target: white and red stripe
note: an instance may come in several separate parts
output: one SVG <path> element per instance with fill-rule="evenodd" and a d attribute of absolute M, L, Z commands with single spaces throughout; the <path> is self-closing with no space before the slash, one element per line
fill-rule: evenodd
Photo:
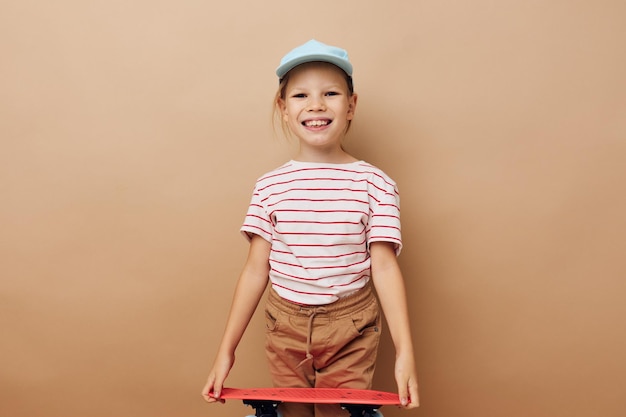
<path fill-rule="evenodd" d="M 399 205 L 399 195 L 395 182 L 379 169 L 363 161 L 345 164 L 310 163 L 292 161 L 258 179 L 241 232 L 249 236 L 255 233 L 272 243 L 270 258 L 270 279 L 275 290 L 284 298 L 297 303 L 312 305 L 328 304 L 363 287 L 370 279 L 370 260 L 368 248 L 371 242 L 386 241 L 394 243 L 398 254 L 402 245 L 400 228 Z"/>

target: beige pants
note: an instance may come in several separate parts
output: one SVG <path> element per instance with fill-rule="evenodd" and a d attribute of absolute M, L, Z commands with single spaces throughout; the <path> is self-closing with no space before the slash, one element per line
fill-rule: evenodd
<path fill-rule="evenodd" d="M 367 389 L 371 388 L 381 330 L 381 317 L 378 302 L 369 284 L 365 288 L 332 304 L 320 306 L 304 306 L 284 300 L 271 289 L 266 303 L 265 318 L 267 327 L 266 350 L 274 386 L 279 387 L 313 387 Z M 350 415 L 338 405 L 319 404 L 315 405 L 306 404 L 284 403 L 279 407 L 285 417 L 342 417 Z"/>

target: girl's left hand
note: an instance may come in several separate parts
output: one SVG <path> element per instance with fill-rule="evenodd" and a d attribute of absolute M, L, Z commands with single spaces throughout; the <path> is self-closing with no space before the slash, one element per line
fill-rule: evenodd
<path fill-rule="evenodd" d="M 419 406 L 417 375 L 415 368 L 413 357 L 411 356 L 405 357 L 401 356 L 396 359 L 395 372 L 395 377 L 398 387 L 398 392 L 402 406 L 407 409 L 415 408 Z"/>

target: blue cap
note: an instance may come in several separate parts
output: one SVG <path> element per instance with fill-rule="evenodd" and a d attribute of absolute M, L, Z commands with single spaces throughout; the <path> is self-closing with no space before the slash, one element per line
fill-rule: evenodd
<path fill-rule="evenodd" d="M 310 62 L 327 62 L 335 65 L 343 70 L 348 76 L 352 76 L 353 66 L 349 61 L 347 51 L 338 47 L 330 46 L 315 40 L 311 40 L 297 47 L 288 53 L 282 58 L 279 67 L 275 70 L 280 80 L 292 69 L 298 65 Z"/>

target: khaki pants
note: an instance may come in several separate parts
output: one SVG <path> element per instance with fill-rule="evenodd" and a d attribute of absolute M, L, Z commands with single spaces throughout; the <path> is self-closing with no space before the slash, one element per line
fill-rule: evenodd
<path fill-rule="evenodd" d="M 265 318 L 267 327 L 266 350 L 274 386 L 279 387 L 312 387 L 366 389 L 371 389 L 381 331 L 381 317 L 378 302 L 369 283 L 365 288 L 334 303 L 321 306 L 304 306 L 282 299 L 275 291 L 270 289 L 265 308 Z M 284 403 L 280 407 L 284 417 L 341 417 L 350 415 L 335 404 L 306 404 Z"/>

